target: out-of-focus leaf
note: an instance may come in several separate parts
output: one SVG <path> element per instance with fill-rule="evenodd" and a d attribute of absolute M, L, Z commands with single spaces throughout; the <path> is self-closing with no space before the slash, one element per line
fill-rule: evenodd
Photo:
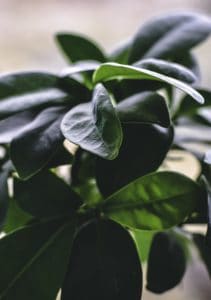
<path fill-rule="evenodd" d="M 72 33 L 59 33 L 56 35 L 56 39 L 60 47 L 64 53 L 69 62 L 75 62 L 85 60 L 93 60 L 97 61 L 102 62 L 106 61 L 105 55 L 98 45 L 86 37 L 81 35 L 79 35 Z"/>
<path fill-rule="evenodd" d="M 211 23 L 210 19 L 206 17 L 199 14 L 191 13 L 185 13 L 174 13 L 155 18 L 154 20 L 147 23 L 140 28 L 134 38 L 133 43 L 131 49 L 129 60 L 130 63 L 136 62 L 142 58 L 160 58 L 171 59 L 178 55 L 178 53 L 185 53 L 192 48 L 207 38 L 211 32 Z"/>
<path fill-rule="evenodd" d="M 170 233 L 163 232 L 155 235 L 152 244 L 149 255 L 148 263 L 147 276 L 147 289 L 154 293 L 158 293 L 159 294 L 164 292 L 175 287 L 182 279 L 186 269 L 186 259 L 184 251 L 182 247 L 176 237 Z"/>

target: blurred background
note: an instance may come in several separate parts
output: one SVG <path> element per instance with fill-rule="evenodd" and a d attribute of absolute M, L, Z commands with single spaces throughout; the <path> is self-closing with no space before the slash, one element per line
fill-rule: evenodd
<path fill-rule="evenodd" d="M 61 31 L 76 31 L 87 35 L 96 40 L 109 51 L 122 40 L 126 39 L 137 30 L 137 28 L 147 20 L 159 14 L 175 11 L 187 11 L 200 12 L 207 15 L 211 15 L 211 0 L 149 0 L 145 1 L 137 0 L 85 0 L 87 1 L 75 0 L 0 0 L 0 73 L 6 72 L 28 70 L 58 71 L 66 65 L 65 61 L 60 54 L 54 41 L 54 33 Z M 189 300 L 211 300 L 211 283 L 204 266 L 198 259 L 193 262 L 190 261 L 188 270 L 182 283 L 172 291 L 163 295 L 158 296 L 148 292 L 144 292 L 143 300 Z M 203 80 L 203 85 L 209 88 L 211 80 L 211 38 L 195 50 L 199 59 L 202 68 Z"/>

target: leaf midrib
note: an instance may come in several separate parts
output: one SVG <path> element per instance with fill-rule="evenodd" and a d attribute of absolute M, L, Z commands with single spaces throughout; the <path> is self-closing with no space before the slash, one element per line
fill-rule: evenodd
<path fill-rule="evenodd" d="M 29 268 L 42 254 L 48 247 L 50 244 L 54 242 L 54 241 L 57 237 L 65 228 L 65 227 L 69 226 L 69 223 L 67 223 L 58 229 L 56 233 L 51 236 L 47 241 L 38 251 L 28 262 L 17 274 L 14 278 L 3 291 L 0 295 L 0 299 L 4 299 L 3 298 L 7 293 L 15 284 L 18 280 Z"/>
<path fill-rule="evenodd" d="M 164 202 L 177 200 L 179 198 L 187 196 L 191 194 L 191 196 L 194 192 L 189 193 L 189 192 L 172 197 L 168 198 L 163 198 L 158 200 L 154 199 L 149 202 L 145 203 L 140 203 L 136 201 L 136 202 L 131 203 L 131 201 L 126 202 L 128 203 L 123 203 L 119 205 L 111 205 L 113 204 L 112 202 L 110 206 L 109 203 L 109 201 L 105 202 L 104 211 L 105 212 L 109 212 L 107 213 L 117 210 L 123 210 L 129 208 L 129 209 L 133 209 L 140 208 L 138 209 L 144 208 L 149 206 L 153 206 L 154 204 L 158 204 Z M 112 200 L 115 201 L 115 200 L 116 199 Z M 105 205 L 107 204 L 108 206 Z"/>

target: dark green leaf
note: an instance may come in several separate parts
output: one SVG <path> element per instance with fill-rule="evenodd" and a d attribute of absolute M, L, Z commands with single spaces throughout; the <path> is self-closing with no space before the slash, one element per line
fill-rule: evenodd
<path fill-rule="evenodd" d="M 96 175 L 99 188 L 102 193 L 107 196 L 113 193 L 125 185 L 137 178 L 155 170 L 159 167 L 166 155 L 166 154 L 170 147 L 173 139 L 173 131 L 172 127 L 167 129 L 156 125 L 136 124 L 122 124 L 124 138 L 120 150 L 118 157 L 114 160 L 108 161 L 97 157 L 96 168 Z"/>
<path fill-rule="evenodd" d="M 62 121 L 61 128 L 62 132 L 67 139 L 72 142 L 78 145 L 84 149 L 107 159 L 114 159 L 118 154 L 119 148 L 121 144 L 122 140 L 122 134 L 121 125 L 116 112 L 111 102 L 110 97 L 107 90 L 100 84 L 95 87 L 92 102 L 92 106 L 88 103 L 77 106 L 68 112 L 65 116 Z"/>
<path fill-rule="evenodd" d="M 51 107 L 43 111 L 27 126 L 24 129 L 17 137 L 12 140 L 11 147 L 11 158 L 14 165 L 20 177 L 24 179 L 28 178 L 36 173 L 40 170 L 47 164 L 57 151 L 61 144 L 64 139 L 60 130 L 60 123 L 63 116 L 66 111 L 64 107 Z"/>
<path fill-rule="evenodd" d="M 50 171 L 43 171 L 26 181 L 22 181 L 16 178 L 14 180 L 14 196 L 18 204 L 23 210 L 32 215 L 38 218 L 46 218 L 64 216 L 66 215 L 71 216 L 73 215 L 78 207 L 81 203 L 81 199 L 79 197 L 65 182 Z"/>
<path fill-rule="evenodd" d="M 156 172 L 137 179 L 121 189 L 106 199 L 103 205 L 103 210 L 106 215 L 112 219 L 126 226 L 138 229 L 155 230 L 162 230 L 166 228 L 169 228 L 184 221 L 194 210 L 198 201 L 200 200 L 201 192 L 199 185 L 190 179 L 178 173 L 170 172 Z"/>
<path fill-rule="evenodd" d="M 9 97 L 15 96 L 27 95 L 31 93 L 35 93 L 44 90 L 48 91 L 48 89 L 55 88 L 58 78 L 58 77 L 52 74 L 47 73 L 35 72 L 23 72 L 21 73 L 15 73 L 7 75 L 1 75 L 0 78 L 0 99 L 3 99 Z"/>
<path fill-rule="evenodd" d="M 188 13 L 174 13 L 166 15 L 157 18 L 147 23 L 139 29 L 137 33 L 134 38 L 130 53 L 129 62 L 132 63 L 141 59 L 142 58 L 162 58 L 169 59 L 173 58 L 179 54 L 177 53 L 182 53 L 186 52 L 207 38 L 211 32 L 211 23 L 210 19 L 198 14 Z"/>
<path fill-rule="evenodd" d="M 187 53 L 181 52 L 183 53 L 178 53 L 174 59 L 174 63 L 175 62 L 184 66 L 193 72 L 198 80 L 200 80 L 201 76 L 200 68 L 197 60 L 195 56 L 192 52 L 185 52 Z"/>
<path fill-rule="evenodd" d="M 59 45 L 67 58 L 70 62 L 73 62 L 85 60 L 95 60 L 101 62 L 107 61 L 104 54 L 98 45 L 86 37 L 74 34 L 75 33 L 60 33 L 56 35 L 56 39 Z"/>
<path fill-rule="evenodd" d="M 0 172 L 0 231 L 5 222 L 9 204 L 9 199 L 8 180 L 9 175 L 11 171 L 12 167 L 10 162 L 8 162 L 4 164 L 1 171 Z"/>
<path fill-rule="evenodd" d="M 171 77 L 152 71 L 142 68 L 135 67 L 127 65 L 123 65 L 115 63 L 104 63 L 106 64 L 101 64 L 99 68 L 97 68 L 97 69 L 93 75 L 93 80 L 95 83 L 100 82 L 116 79 L 122 80 L 123 79 L 146 79 L 155 80 L 167 83 L 175 87 L 176 87 L 189 95 L 195 100 L 200 103 L 204 103 L 204 98 L 195 90 L 190 86 L 183 82 Z"/>
<path fill-rule="evenodd" d="M 170 119 L 167 105 L 165 99 L 161 95 L 151 92 L 143 92 L 130 97 L 120 102 L 116 107 L 119 118 L 121 122 L 134 123 L 155 123 L 164 127 L 170 126 Z"/>
<path fill-rule="evenodd" d="M 67 102 L 68 96 L 67 94 L 60 90 L 55 88 L 51 88 L 53 89 L 43 90 L 45 91 L 32 92 L 24 95 L 8 97 L 0 101 L 0 119 L 4 119 L 8 117 L 23 111 L 36 108 L 40 109 L 49 106 L 63 104 Z"/>
<path fill-rule="evenodd" d="M 167 76 L 180 80 L 184 82 L 192 84 L 196 81 L 196 78 L 194 74 L 186 68 L 180 64 L 174 63 L 159 59 L 154 59 L 150 58 L 152 59 L 146 59 L 138 61 L 134 66 L 140 68 L 146 69 L 149 70 L 166 75 Z"/>
<path fill-rule="evenodd" d="M 163 233 L 165 232 L 156 234 L 153 240 L 149 256 L 147 274 L 147 289 L 154 293 L 158 293 L 159 294 L 173 288 L 178 284 L 179 284 L 183 277 L 186 269 L 186 259 L 184 251 L 180 243 L 172 233 Z"/>
<path fill-rule="evenodd" d="M 0 122 L 0 144 L 5 144 L 9 143 L 16 137 L 23 132 L 28 125 L 35 120 L 37 116 L 40 112 L 40 110 L 29 110 L 31 111 L 26 111 L 18 113 L 13 116 L 11 116 L 1 121 Z"/>
<path fill-rule="evenodd" d="M 26 300 L 50 300 L 55 299 L 59 289 L 61 287 L 65 274 L 69 258 L 71 246 L 74 234 L 75 227 L 74 222 L 65 223 L 61 221 L 50 221 L 41 223 L 21 229 L 12 233 L 0 240 L 0 246 L 1 268 L 2 273 L 0 277 L 0 299 L 5 300 L 19 299 Z"/>
<path fill-rule="evenodd" d="M 70 262 L 62 290 L 62 300 L 83 300 L 87 299 L 98 300 L 106 300 L 110 299 L 121 300 L 138 300 L 141 298 L 142 282 L 142 273 L 140 264 L 135 246 L 128 232 L 123 228 L 114 222 L 106 220 L 103 221 L 93 222 L 82 228 L 73 245 Z"/>
<path fill-rule="evenodd" d="M 210 277 L 211 277 L 211 262 L 210 249 L 207 245 L 205 241 L 205 237 L 203 235 L 199 234 L 194 234 L 193 236 L 193 240 L 195 244 L 199 251 L 199 253 L 206 267 Z"/>

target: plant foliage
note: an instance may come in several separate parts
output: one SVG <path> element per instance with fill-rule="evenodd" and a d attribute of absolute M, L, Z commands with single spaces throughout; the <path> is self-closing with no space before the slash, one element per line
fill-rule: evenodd
<path fill-rule="evenodd" d="M 209 150 L 211 142 L 210 128 L 211 122 L 211 91 L 199 87 L 199 65 L 191 50 L 211 34 L 211 20 L 201 15 L 188 13 L 176 13 L 156 18 L 142 26 L 128 41 L 108 54 L 89 38 L 72 33 L 58 33 L 55 39 L 69 63 L 68 67 L 58 74 L 42 72 L 23 72 L 0 76 L 0 143 L 3 153 L 0 159 L 0 225 L 3 236 L 0 240 L 1 273 L 0 278 L 0 300 L 28 299 L 54 300 L 61 289 L 61 300 L 108 300 L 139 300 L 142 296 L 142 262 L 148 257 L 147 288 L 154 293 L 162 293 L 174 287 L 182 280 L 186 267 L 188 243 L 183 226 L 188 223 L 205 223 L 208 229 L 206 237 L 194 234 L 192 239 L 210 273 L 211 217 L 211 158 L 210 151 L 202 152 L 201 148 Z M 194 180 L 181 173 L 164 169 L 170 163 L 168 154 L 174 149 L 182 149 L 193 154 L 202 167 L 202 172 Z M 66 174 L 61 176 L 61 166 L 65 166 Z"/>

